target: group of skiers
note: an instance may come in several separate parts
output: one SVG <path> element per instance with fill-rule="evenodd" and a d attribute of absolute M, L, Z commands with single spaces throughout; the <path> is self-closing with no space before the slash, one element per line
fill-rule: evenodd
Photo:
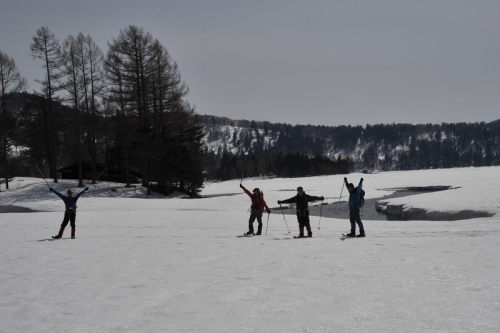
<path fill-rule="evenodd" d="M 313 196 L 307 195 L 302 187 L 297 187 L 297 195 L 285 200 L 278 200 L 278 204 L 296 204 L 296 213 L 299 226 L 299 235 L 294 238 L 301 238 L 312 237 L 312 230 L 310 224 L 308 203 L 319 200 L 323 201 L 325 197 Z M 349 237 L 365 237 L 364 227 L 360 217 L 360 207 L 363 178 L 360 180 L 359 184 L 356 188 L 352 183 L 348 183 L 347 178 L 343 178 L 349 193 L 349 214 L 351 226 L 350 232 L 345 236 Z M 262 217 L 264 208 L 269 215 L 271 210 L 268 206 L 260 189 L 256 188 L 251 192 L 240 183 L 240 187 L 250 198 L 252 202 L 251 209 L 251 214 L 248 223 L 249 229 L 246 235 L 261 235 L 263 226 Z M 51 238 L 57 239 L 61 238 L 69 221 L 71 228 L 71 238 L 75 240 L 76 228 L 76 219 L 77 201 L 82 194 L 89 190 L 89 186 L 75 196 L 72 189 L 67 189 L 67 196 L 64 195 L 50 187 L 49 190 L 61 198 L 65 204 L 65 214 L 58 234 Z M 256 219 L 258 222 L 258 228 L 256 234 L 253 225 Z M 359 228 L 359 234 L 356 236 L 356 223 Z M 307 237 L 304 233 L 304 227 L 307 231 Z"/>
<path fill-rule="evenodd" d="M 285 200 L 279 200 L 278 203 L 281 208 L 281 204 L 296 204 L 296 213 L 299 226 L 299 235 L 294 238 L 301 238 L 312 237 L 312 230 L 310 224 L 308 203 L 319 200 L 323 201 L 325 197 L 313 196 L 307 195 L 302 187 L 297 187 L 297 195 Z M 360 215 L 360 208 L 363 177 L 356 188 L 352 183 L 348 183 L 346 176 L 344 181 L 349 193 L 349 214 L 351 226 L 350 233 L 346 234 L 347 237 L 365 237 L 364 227 Z M 264 199 L 263 194 L 259 188 L 254 188 L 253 193 L 248 190 L 240 183 L 240 186 L 250 198 L 252 202 L 251 213 L 249 220 L 249 230 L 244 235 L 262 235 L 262 217 L 264 208 L 269 215 L 271 211 Z M 254 231 L 253 223 L 257 219 L 258 223 L 258 229 L 256 234 Z M 356 223 L 359 228 L 359 234 L 356 236 Z M 307 237 L 304 233 L 304 227 L 307 231 Z"/>

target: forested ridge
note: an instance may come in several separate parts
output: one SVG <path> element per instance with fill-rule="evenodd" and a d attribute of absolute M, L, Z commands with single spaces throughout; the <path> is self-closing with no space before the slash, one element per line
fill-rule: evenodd
<path fill-rule="evenodd" d="M 281 156 L 288 154 L 297 154 L 313 158 L 317 156 L 327 157 L 333 161 L 346 161 L 350 171 L 355 170 L 381 171 L 394 170 L 407 170 L 500 165 L 500 121 L 473 123 L 414 124 L 382 124 L 362 126 L 330 126 L 292 125 L 284 123 L 272 123 L 263 121 L 233 120 L 225 118 L 206 115 L 202 117 L 205 128 L 207 145 L 219 156 L 223 157 L 226 161 L 242 156 L 252 156 L 258 160 L 270 155 Z"/>

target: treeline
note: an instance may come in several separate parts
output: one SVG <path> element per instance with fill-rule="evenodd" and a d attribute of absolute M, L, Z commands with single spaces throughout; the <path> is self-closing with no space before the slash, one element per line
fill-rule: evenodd
<path fill-rule="evenodd" d="M 297 153 L 310 156 L 323 155 L 324 151 L 322 144 L 324 139 L 309 134 L 305 129 L 309 126 L 298 125 L 294 126 L 286 124 L 240 120 L 233 120 L 212 116 L 202 115 L 202 120 L 205 127 L 206 137 L 207 144 L 216 143 L 210 148 L 219 156 L 228 151 L 237 154 L 253 155 L 259 158 L 266 153 L 285 154 L 289 153 L 293 154 Z"/>
<path fill-rule="evenodd" d="M 164 46 L 143 29 L 132 25 L 120 31 L 118 37 L 112 39 L 105 53 L 95 44 L 90 36 L 69 36 L 61 43 L 47 27 L 38 28 L 30 46 L 32 58 L 39 60 L 45 72 L 45 77 L 38 80 L 42 89 L 33 94 L 21 93 L 26 87 L 26 80 L 20 76 L 13 60 L 0 50 L 1 83 L 8 77 L 3 69 L 7 66 L 18 75 L 10 78 L 10 85 L 2 86 L 1 105 L 2 169 L 7 186 L 9 176 L 33 175 L 33 164 L 37 164 L 57 183 L 57 168 L 68 164 L 79 163 L 80 187 L 82 183 L 81 161 L 92 161 L 92 182 L 96 181 L 96 163 L 102 163 L 126 170 L 128 186 L 130 182 L 128 175 L 131 169 L 142 173 L 142 185 L 149 188 L 150 184 L 158 184 L 168 194 L 174 187 L 194 196 L 201 188 L 206 178 L 205 170 L 210 154 L 203 142 L 204 135 L 203 126 L 193 107 L 185 99 L 189 89 L 182 80 L 177 66 Z"/>
<path fill-rule="evenodd" d="M 409 124 L 384 124 L 361 126 L 325 126 L 297 125 L 239 120 L 209 116 L 203 116 L 207 143 L 219 157 L 227 151 L 237 154 L 253 154 L 259 157 L 266 152 L 279 153 L 298 153 L 310 156 L 326 156 L 334 160 L 341 156 L 352 160 L 356 170 L 402 170 L 500 165 L 500 120 L 488 123 L 453 123 L 413 125 Z"/>
<path fill-rule="evenodd" d="M 303 126 L 292 126 L 284 124 L 274 124 L 266 122 L 260 122 L 241 120 L 233 120 L 212 116 L 202 116 L 206 134 L 206 142 L 215 154 L 208 170 L 209 178 L 225 180 L 246 177 L 268 176 L 287 177 L 297 177 L 338 174 L 345 174 L 350 172 L 355 168 L 352 159 L 344 157 L 340 154 L 334 157 L 328 157 L 323 153 L 322 140 L 311 136 L 303 135 Z"/>
<path fill-rule="evenodd" d="M 221 157 L 219 161 L 215 163 L 209 168 L 210 178 L 214 179 L 225 180 L 241 178 L 265 176 L 288 177 L 300 177 L 324 175 L 344 174 L 349 173 L 352 168 L 352 163 L 348 160 L 341 157 L 335 160 L 320 156 L 319 155 L 313 158 L 299 153 L 288 153 L 284 154 L 266 153 L 259 158 L 254 155 L 235 155 L 226 151 Z"/>
<path fill-rule="evenodd" d="M 390 125 L 368 126 L 361 139 L 366 148 L 360 156 L 361 165 L 368 169 L 391 170 L 412 170 L 421 169 L 500 165 L 500 120 L 488 123 L 464 123 L 432 125 Z"/>

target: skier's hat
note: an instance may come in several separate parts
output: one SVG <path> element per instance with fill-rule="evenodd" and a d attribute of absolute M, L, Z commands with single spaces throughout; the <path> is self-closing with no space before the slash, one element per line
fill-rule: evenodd
<path fill-rule="evenodd" d="M 256 191 L 260 193 L 260 189 L 258 188 L 254 188 L 253 190 L 254 194 Z"/>
<path fill-rule="evenodd" d="M 74 190 L 72 189 L 68 189 L 67 192 L 68 194 L 73 193 L 74 193 Z"/>
<path fill-rule="evenodd" d="M 303 191 L 303 187 L 299 186 L 297 189 L 297 191 Z"/>

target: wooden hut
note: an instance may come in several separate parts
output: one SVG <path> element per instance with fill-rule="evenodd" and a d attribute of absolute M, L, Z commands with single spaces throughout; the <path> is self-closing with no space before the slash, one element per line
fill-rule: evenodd
<path fill-rule="evenodd" d="M 96 166 L 96 176 L 102 173 L 98 180 L 103 180 L 124 183 L 126 183 L 126 171 L 122 169 L 117 168 L 98 163 Z M 57 170 L 60 179 L 78 179 L 78 163 L 62 167 Z M 82 162 L 82 175 L 83 179 L 92 180 L 92 175 L 91 162 L 87 161 Z M 130 171 L 129 174 L 131 183 L 135 183 L 139 182 L 142 176 L 140 172 Z"/>

